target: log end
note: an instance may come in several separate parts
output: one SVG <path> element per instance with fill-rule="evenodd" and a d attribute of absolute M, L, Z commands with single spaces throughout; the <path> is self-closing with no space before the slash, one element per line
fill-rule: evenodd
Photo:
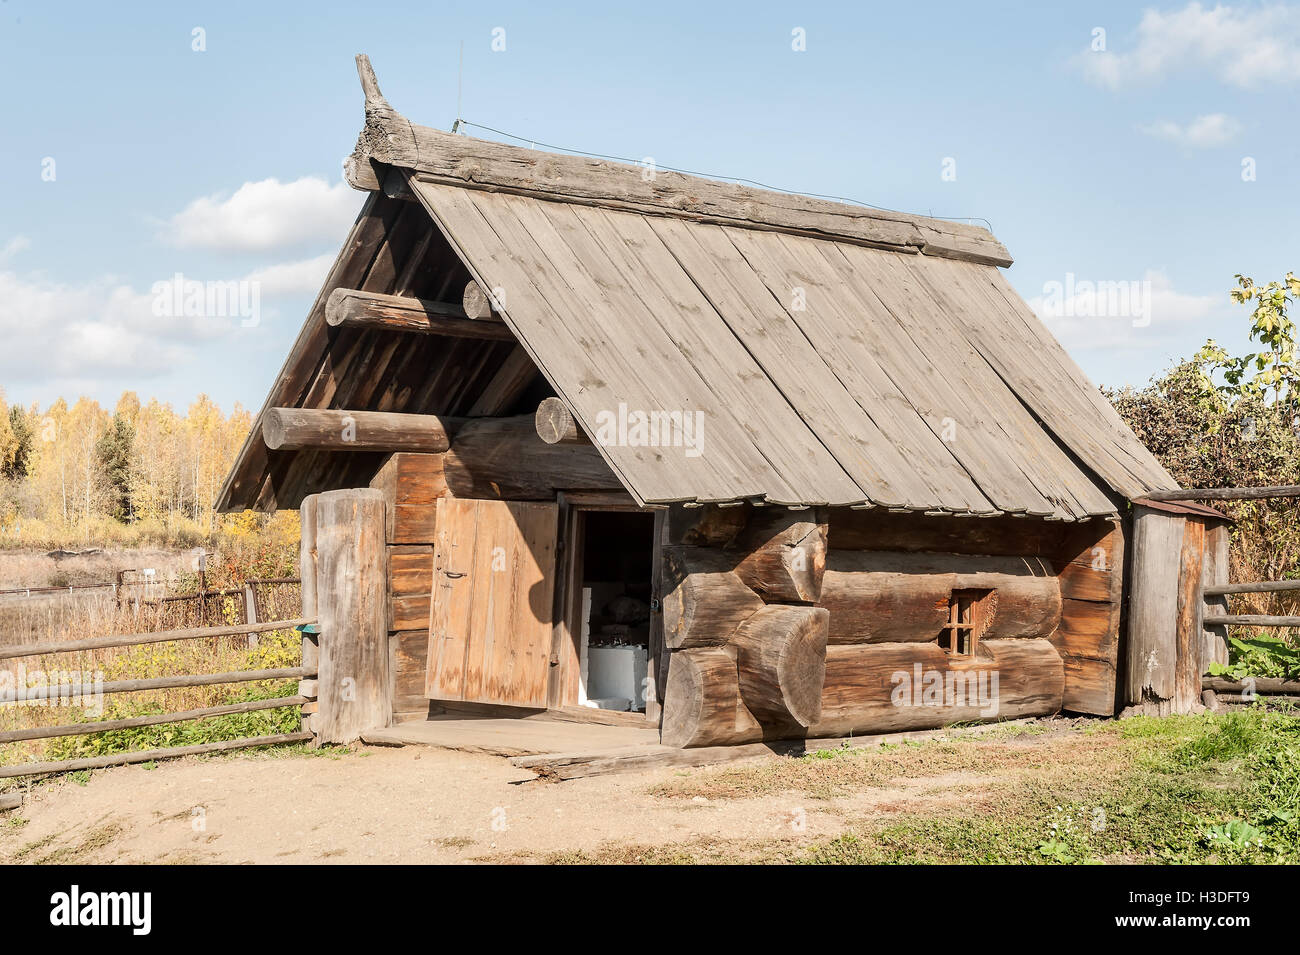
<path fill-rule="evenodd" d="M 262 420 L 262 434 L 265 445 L 270 450 L 278 450 L 284 445 L 286 438 L 286 424 L 280 408 L 269 408 L 264 414 Z"/>

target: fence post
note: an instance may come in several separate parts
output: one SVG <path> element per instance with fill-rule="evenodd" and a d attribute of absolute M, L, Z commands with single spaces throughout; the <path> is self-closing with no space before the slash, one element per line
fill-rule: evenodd
<path fill-rule="evenodd" d="M 350 489 L 325 492 L 314 496 L 314 601 L 320 630 L 318 652 L 318 711 L 311 716 L 312 729 L 322 744 L 355 742 L 365 730 L 389 725 L 392 715 L 387 619 L 385 508 L 382 492 L 371 489 Z M 308 596 L 304 572 L 304 613 Z"/>
<path fill-rule="evenodd" d="M 301 616 L 308 619 L 318 619 L 318 609 L 316 597 L 317 554 L 316 541 L 316 511 L 317 495 L 309 495 L 301 502 L 299 510 L 300 524 L 300 557 L 299 568 L 301 603 Z M 319 709 L 318 695 L 319 655 L 319 635 L 303 632 L 302 637 L 302 667 L 317 673 L 317 677 L 300 681 L 299 695 L 312 697 L 312 702 L 302 707 L 302 728 L 315 733 L 318 722 L 316 715 Z"/>
<path fill-rule="evenodd" d="M 259 622 L 256 591 L 251 583 L 244 581 L 243 586 L 243 592 L 245 608 L 245 623 L 252 624 Z M 259 645 L 258 634 L 248 634 L 248 649 L 254 649 Z"/>

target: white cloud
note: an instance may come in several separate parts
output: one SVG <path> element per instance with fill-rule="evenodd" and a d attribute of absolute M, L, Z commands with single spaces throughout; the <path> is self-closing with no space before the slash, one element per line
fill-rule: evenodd
<path fill-rule="evenodd" d="M 1140 127 L 1143 133 L 1181 145 L 1196 148 L 1210 148 L 1225 145 L 1241 133 L 1242 125 L 1232 117 L 1220 113 L 1199 116 L 1183 126 L 1167 119 Z"/>
<path fill-rule="evenodd" d="M 26 236 L 18 235 L 11 239 L 0 248 L 0 265 L 5 263 L 21 252 L 30 247 L 30 241 Z"/>
<path fill-rule="evenodd" d="M 268 296 L 316 295 L 323 284 L 326 276 L 336 257 L 333 252 L 309 259 L 279 264 L 256 270 L 247 275 L 245 280 L 260 283 L 262 294 Z"/>
<path fill-rule="evenodd" d="M 1126 51 L 1084 52 L 1076 57 L 1086 76 L 1100 85 L 1114 89 L 1141 81 L 1156 81 L 1177 70 L 1208 71 L 1230 85 L 1247 88 L 1273 83 L 1288 83 L 1300 79 L 1300 8 L 1278 3 L 1247 7 L 1223 5 L 1208 8 L 1196 1 L 1179 10 L 1166 12 L 1150 9 L 1145 11 L 1137 27 L 1132 48 Z"/>
<path fill-rule="evenodd" d="M 316 240 L 333 240 L 351 224 L 361 203 L 360 195 L 342 182 L 331 186 L 319 177 L 305 177 L 285 184 L 274 178 L 244 184 L 230 196 L 216 194 L 194 200 L 164 223 L 163 237 L 178 246 L 210 248 L 225 251 L 257 251 L 291 247 Z"/>
<path fill-rule="evenodd" d="M 1189 353 L 1203 343 L 1195 327 L 1229 306 L 1227 295 L 1196 295 L 1177 291 L 1163 270 L 1147 270 L 1140 280 L 1096 279 L 1068 275 L 1057 281 L 1045 283 L 1042 294 L 1029 298 L 1028 303 L 1068 351 L 1142 350 L 1156 347 L 1158 343 L 1172 342 Z"/>
<path fill-rule="evenodd" d="M 203 347 L 235 335 L 277 312 L 265 308 L 262 300 L 314 296 L 333 260 L 332 254 L 255 270 L 241 279 L 204 281 L 192 275 L 167 275 L 143 291 L 110 276 L 77 283 L 56 282 L 39 273 L 20 274 L 0 267 L 0 339 L 7 343 L 0 351 L 0 380 L 37 383 L 47 387 L 53 381 L 93 382 L 97 377 L 119 375 L 137 379 L 167 374 L 194 365 Z M 190 307 L 191 295 L 197 288 L 196 308 Z"/>
<path fill-rule="evenodd" d="M 0 333 L 7 345 L 0 353 L 0 374 L 10 380 L 34 380 L 127 371 L 144 377 L 162 373 L 187 353 L 176 328 L 164 325 L 151 315 L 150 296 L 107 278 L 79 285 L 56 283 L 37 276 L 20 276 L 12 272 L 0 271 Z"/>

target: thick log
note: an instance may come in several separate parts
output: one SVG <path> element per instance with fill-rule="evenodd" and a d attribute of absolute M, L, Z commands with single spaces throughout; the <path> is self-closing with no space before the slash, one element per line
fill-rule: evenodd
<path fill-rule="evenodd" d="M 769 602 L 815 603 L 820 597 L 826 565 L 827 527 L 824 517 L 810 519 L 807 512 L 768 507 L 755 510 L 731 547 L 742 555 L 735 572 L 748 586 Z"/>
<path fill-rule="evenodd" d="M 311 721 L 321 743 L 347 743 L 358 739 L 363 731 L 390 724 L 392 712 L 392 691 L 387 621 L 386 553 L 383 494 L 373 489 L 325 491 L 316 498 L 317 601 L 320 624 L 319 661 L 319 709 Z"/>
<path fill-rule="evenodd" d="M 953 658 L 935 644 L 902 643 L 831 646 L 827 648 L 821 719 L 808 730 L 809 736 L 831 736 L 936 727 L 956 722 L 1002 720 L 1055 713 L 1061 708 L 1064 688 L 1064 671 L 1058 651 L 1045 639 L 1004 639 L 981 641 L 979 657 L 973 660 Z"/>
<path fill-rule="evenodd" d="M 1133 552 L 1127 630 L 1127 665 L 1123 702 L 1132 706 L 1157 705 L 1173 698 L 1175 691 L 1179 582 L 1185 517 L 1135 505 L 1134 511 Z"/>
<path fill-rule="evenodd" d="M 356 189 L 379 190 L 374 162 L 412 170 L 435 182 L 447 182 L 467 188 L 502 191 L 742 227 L 840 238 L 846 241 L 1003 266 L 1012 262 L 1003 245 L 984 228 L 786 193 L 769 191 L 659 169 L 650 177 L 643 166 L 541 151 L 458 135 L 412 124 L 383 98 L 368 59 L 363 54 L 356 59 L 366 95 L 366 121 L 353 154 L 345 163 L 345 177 Z"/>
<path fill-rule="evenodd" d="M 624 487 L 594 446 L 550 445 L 539 439 L 532 414 L 513 417 L 470 421 L 461 428 L 444 460 L 444 474 L 447 486 L 453 496 L 480 499 L 553 500 L 557 490 L 614 490 Z"/>
<path fill-rule="evenodd" d="M 666 646 L 673 649 L 725 645 L 742 623 L 764 606 L 762 599 L 741 581 L 734 571 L 735 559 L 715 549 L 678 546 L 664 546 L 662 613 Z"/>
<path fill-rule="evenodd" d="M 263 417 L 262 432 L 267 447 L 272 450 L 314 449 L 438 453 L 449 449 L 452 436 L 463 423 L 464 419 L 433 415 L 324 409 L 288 408 L 269 408 Z"/>
<path fill-rule="evenodd" d="M 590 440 L 578 425 L 573 416 L 559 398 L 551 397 L 543 400 L 539 405 L 535 414 L 535 425 L 538 436 L 548 444 L 591 444 Z"/>
<path fill-rule="evenodd" d="M 733 655 L 720 648 L 696 648 L 673 652 L 670 656 L 661 727 L 661 742 L 676 747 L 694 747 L 757 741 L 763 738 L 763 729 L 741 700 L 736 659 Z"/>
<path fill-rule="evenodd" d="M 418 298 L 340 288 L 333 291 L 328 298 L 325 311 L 327 323 L 332 326 L 502 341 L 513 340 L 513 334 L 504 324 L 472 320 L 460 306 Z"/>
<path fill-rule="evenodd" d="M 981 557 L 969 555 L 830 550 L 818 605 L 830 610 L 830 644 L 935 640 L 948 620 L 950 599 L 955 590 L 996 590 L 992 615 L 979 639 L 1049 637 L 1061 621 L 1062 606 L 1059 585 L 1046 561 L 1036 558 Z"/>
<path fill-rule="evenodd" d="M 736 649 L 741 696 L 748 710 L 764 725 L 807 727 L 818 721 L 821 715 L 829 612 L 822 608 L 772 604 L 757 611 L 737 629 L 730 643 Z"/>
<path fill-rule="evenodd" d="M 492 296 L 475 281 L 471 280 L 465 286 L 462 297 L 462 307 L 467 318 L 479 321 L 500 321 L 500 317 L 496 309 Z"/>

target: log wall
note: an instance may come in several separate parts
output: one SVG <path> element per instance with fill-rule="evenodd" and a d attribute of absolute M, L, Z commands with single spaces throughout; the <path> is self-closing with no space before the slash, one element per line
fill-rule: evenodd
<path fill-rule="evenodd" d="M 955 518 L 852 510 L 753 508 L 669 508 L 665 521 L 663 616 L 667 675 L 663 707 L 663 741 L 675 746 L 705 746 L 770 739 L 931 728 L 958 721 L 1014 718 L 1070 710 L 1108 715 L 1114 714 L 1124 573 L 1124 532 L 1119 521 L 1097 520 L 1071 525 L 1020 518 Z M 949 655 L 939 643 L 957 590 L 984 597 L 974 657 Z M 820 655 L 820 667 L 807 662 L 808 654 Z M 781 660 L 801 661 L 783 671 Z"/>

